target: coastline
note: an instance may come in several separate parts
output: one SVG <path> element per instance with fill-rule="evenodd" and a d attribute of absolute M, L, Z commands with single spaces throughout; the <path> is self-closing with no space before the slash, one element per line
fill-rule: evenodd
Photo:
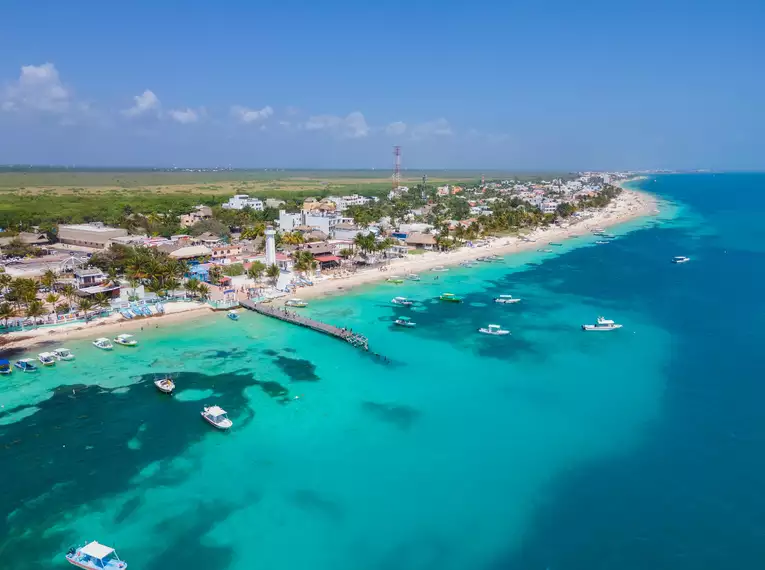
<path fill-rule="evenodd" d="M 448 252 L 428 252 L 390 261 L 385 272 L 377 268 L 358 271 L 350 275 L 332 277 L 316 282 L 313 286 L 300 288 L 295 296 L 304 299 L 311 299 L 344 294 L 358 287 L 384 281 L 394 275 L 403 276 L 430 270 L 438 266 L 452 266 L 491 254 L 502 256 L 539 249 L 551 241 L 562 241 L 588 233 L 595 227 L 607 228 L 638 218 L 657 214 L 658 198 L 652 194 L 624 187 L 628 182 L 642 179 L 638 177 L 621 181 L 617 184 L 624 191 L 607 208 L 595 211 L 591 217 L 571 222 L 567 226 L 535 230 L 525 236 L 535 241 L 524 241 L 518 237 L 489 238 L 487 245 L 476 247 L 464 247 Z M 214 313 L 209 305 L 197 302 L 179 302 L 166 304 L 166 314 L 128 321 L 118 314 L 87 324 L 81 323 L 9 333 L 4 337 L 7 342 L 0 347 L 0 353 L 18 352 L 31 347 L 44 344 L 62 344 L 67 341 L 139 330 L 143 327 L 160 327 L 202 317 Z M 273 301 L 278 304 L 287 301 L 287 296 Z"/>

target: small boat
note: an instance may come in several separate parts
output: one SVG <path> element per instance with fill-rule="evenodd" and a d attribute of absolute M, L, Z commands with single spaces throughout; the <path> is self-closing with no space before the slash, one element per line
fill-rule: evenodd
<path fill-rule="evenodd" d="M 74 355 L 69 349 L 63 348 L 59 348 L 52 351 L 54 355 L 59 361 L 67 361 L 75 359 Z"/>
<path fill-rule="evenodd" d="M 233 426 L 233 422 L 227 417 L 227 412 L 218 406 L 212 406 L 208 407 L 205 407 L 201 413 L 203 419 L 215 427 L 222 430 L 226 430 Z"/>
<path fill-rule="evenodd" d="M 497 255 L 493 254 L 486 257 L 486 260 L 492 262 L 499 262 L 503 261 L 503 258 Z"/>
<path fill-rule="evenodd" d="M 308 306 L 308 303 L 298 298 L 294 298 L 285 302 L 285 306 L 296 308 L 304 308 Z"/>
<path fill-rule="evenodd" d="M 175 388 L 175 385 L 171 377 L 164 377 L 154 381 L 154 384 L 161 392 L 169 394 L 172 393 Z"/>
<path fill-rule="evenodd" d="M 691 260 L 690 259 L 689 257 L 681 256 L 676 256 L 671 259 L 672 263 L 679 264 L 685 263 Z"/>
<path fill-rule="evenodd" d="M 412 321 L 409 317 L 400 317 L 394 321 L 396 325 L 404 327 L 415 327 L 416 323 Z"/>
<path fill-rule="evenodd" d="M 483 334 L 491 335 L 496 336 L 502 336 L 510 334 L 510 331 L 501 328 L 500 325 L 493 324 L 489 324 L 487 327 L 479 328 L 478 331 Z"/>
<path fill-rule="evenodd" d="M 22 359 L 15 362 L 14 366 L 19 369 L 23 372 L 33 372 L 38 370 L 37 366 L 36 366 L 31 359 Z"/>
<path fill-rule="evenodd" d="M 449 302 L 458 303 L 462 302 L 462 298 L 455 295 L 451 293 L 444 293 L 440 295 L 439 299 L 442 301 Z"/>
<path fill-rule="evenodd" d="M 432 271 L 437 272 L 444 272 L 448 271 L 448 268 L 446 268 L 443 266 L 437 266 L 433 268 Z"/>
<path fill-rule="evenodd" d="M 489 260 L 489 258 L 485 256 L 480 257 L 476 258 L 476 261 L 481 262 L 488 262 Z"/>
<path fill-rule="evenodd" d="M 405 297 L 396 297 L 391 300 L 391 303 L 398 305 L 406 306 L 408 307 L 413 305 L 413 302 Z"/>
<path fill-rule="evenodd" d="M 11 363 L 7 360 L 3 359 L 4 360 L 0 360 L 0 374 L 7 375 L 12 373 Z"/>
<path fill-rule="evenodd" d="M 593 228 L 592 231 L 593 234 L 601 234 L 605 232 L 605 229 L 601 228 Z"/>
<path fill-rule="evenodd" d="M 617 329 L 622 328 L 622 324 L 617 324 L 612 320 L 607 319 L 599 316 L 595 325 L 582 325 L 582 329 L 586 331 L 608 331 Z"/>
<path fill-rule="evenodd" d="M 553 251 L 554 250 L 547 248 L 543 248 L 545 249 L 539 249 L 536 251 L 540 252 L 547 253 L 552 253 Z"/>
<path fill-rule="evenodd" d="M 609 244 L 608 243 L 610 242 L 606 240 L 597 240 L 595 243 L 599 245 Z"/>
<path fill-rule="evenodd" d="M 70 548 L 65 557 L 69 563 L 80 568 L 91 570 L 124 570 L 128 567 L 127 563 L 121 560 L 114 549 L 94 541 L 79 547 L 74 547 Z"/>
<path fill-rule="evenodd" d="M 464 261 L 466 262 L 461 262 L 459 265 L 462 267 L 468 268 L 472 268 L 475 267 L 475 264 L 469 261 Z"/>
<path fill-rule="evenodd" d="M 227 317 L 232 320 L 235 321 L 239 320 L 239 316 L 237 312 L 232 310 L 227 313 Z"/>
<path fill-rule="evenodd" d="M 43 352 L 38 355 L 38 360 L 45 366 L 54 366 L 56 362 L 56 358 L 54 354 L 50 352 Z"/>
<path fill-rule="evenodd" d="M 409 280 L 414 281 L 420 281 L 420 277 L 419 275 L 414 273 L 409 273 L 411 274 L 407 274 L 406 278 Z"/>
<path fill-rule="evenodd" d="M 111 342 L 108 338 L 103 337 L 99 338 L 92 342 L 93 345 L 100 349 L 105 350 L 112 350 L 113 346 Z"/>
<path fill-rule="evenodd" d="M 404 283 L 404 281 L 401 277 L 397 276 L 391 276 L 386 279 L 387 282 L 395 284 L 400 284 Z"/>
<path fill-rule="evenodd" d="M 549 244 L 547 245 L 554 246 L 558 247 L 563 246 L 563 243 L 557 242 L 549 242 Z"/>
<path fill-rule="evenodd" d="M 604 234 L 601 234 L 602 237 L 609 240 L 616 239 L 616 236 L 612 234 L 602 233 Z"/>
<path fill-rule="evenodd" d="M 493 300 L 495 303 L 504 304 L 512 304 L 520 302 L 522 300 L 519 298 L 515 298 L 511 295 L 501 295 Z"/>
<path fill-rule="evenodd" d="M 134 347 L 138 345 L 138 342 L 133 335 L 127 334 L 121 334 L 114 338 L 114 342 L 121 345 L 129 347 Z"/>

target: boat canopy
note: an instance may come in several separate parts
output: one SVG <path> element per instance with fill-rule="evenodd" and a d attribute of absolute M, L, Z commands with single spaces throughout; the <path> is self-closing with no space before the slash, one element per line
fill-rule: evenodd
<path fill-rule="evenodd" d="M 409 321 L 411 320 L 410 317 L 403 316 L 398 318 L 399 321 Z"/>
<path fill-rule="evenodd" d="M 102 337 L 97 339 L 96 338 L 96 342 L 108 342 L 109 340 L 108 338 Z"/>
<path fill-rule="evenodd" d="M 212 416 L 216 417 L 227 414 L 227 412 L 218 406 L 214 406 L 207 408 L 207 413 Z"/>
<path fill-rule="evenodd" d="M 133 338 L 133 335 L 127 334 L 121 334 L 116 337 L 116 338 L 125 340 Z"/>
<path fill-rule="evenodd" d="M 500 325 L 494 324 L 490 324 L 489 323 L 488 328 L 500 328 Z"/>
<path fill-rule="evenodd" d="M 10 362 L 9 361 L 4 359 L 0 359 L 0 367 L 6 367 L 10 366 Z"/>
<path fill-rule="evenodd" d="M 514 297 L 513 296 L 508 294 L 503 294 L 499 295 L 499 298 L 505 298 L 509 299 Z"/>
<path fill-rule="evenodd" d="M 113 553 L 114 549 L 107 546 L 101 544 L 95 541 L 93 541 L 80 549 L 81 553 L 96 559 L 101 560 Z"/>

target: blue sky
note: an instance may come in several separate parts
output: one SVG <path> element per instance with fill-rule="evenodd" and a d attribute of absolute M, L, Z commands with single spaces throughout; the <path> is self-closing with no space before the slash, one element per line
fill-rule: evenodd
<path fill-rule="evenodd" d="M 392 144 L 402 145 L 405 168 L 595 169 L 664 168 L 764 169 L 765 159 L 765 2 L 672 1 L 617 2 L 511 1 L 437 2 L 433 1 L 372 3 L 343 1 L 217 2 L 178 1 L 80 2 L 8 0 L 0 11 L 0 163 L 167 166 L 172 165 L 230 165 L 238 167 L 390 168 Z"/>

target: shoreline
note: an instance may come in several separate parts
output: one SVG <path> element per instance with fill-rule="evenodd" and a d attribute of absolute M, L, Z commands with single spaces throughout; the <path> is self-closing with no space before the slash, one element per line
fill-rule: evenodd
<path fill-rule="evenodd" d="M 518 237 L 488 238 L 488 245 L 477 247 L 464 247 L 448 252 L 428 252 L 390 261 L 385 272 L 377 268 L 358 271 L 350 275 L 333 277 L 317 282 L 313 286 L 299 288 L 295 295 L 274 299 L 273 303 L 282 304 L 289 298 L 314 299 L 345 294 L 359 287 L 385 281 L 391 277 L 427 271 L 439 266 L 452 266 L 492 254 L 503 256 L 547 247 L 549 241 L 563 241 L 579 235 L 588 234 L 596 227 L 608 228 L 642 217 L 652 216 L 658 213 L 658 198 L 650 193 L 623 187 L 628 183 L 642 178 L 638 177 L 620 181 L 617 185 L 624 191 L 607 208 L 597 211 L 589 218 L 572 222 L 566 228 L 558 227 L 535 230 L 525 236 L 535 241 L 527 242 Z M 67 341 L 107 335 L 112 333 L 139 330 L 143 327 L 157 327 L 203 317 L 215 313 L 209 305 L 197 302 L 180 302 L 166 304 L 167 314 L 126 321 L 118 314 L 88 324 L 82 323 L 7 333 L 6 343 L 0 346 L 0 354 L 18 353 L 34 346 L 50 344 L 61 345 Z"/>

